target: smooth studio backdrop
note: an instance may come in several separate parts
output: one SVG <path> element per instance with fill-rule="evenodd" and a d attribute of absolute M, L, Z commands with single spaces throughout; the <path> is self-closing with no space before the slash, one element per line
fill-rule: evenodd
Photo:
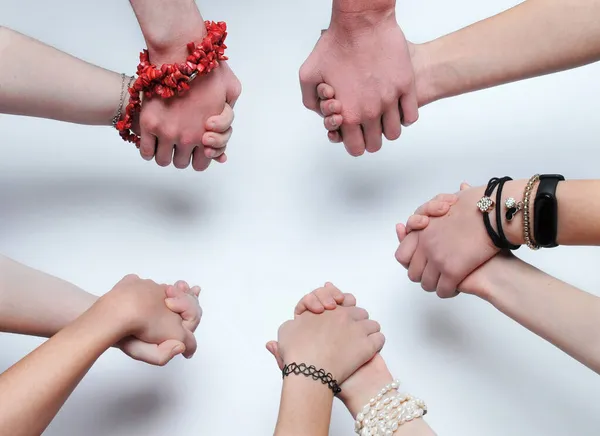
<path fill-rule="evenodd" d="M 397 244 L 394 226 L 424 201 L 440 192 L 455 192 L 463 179 L 479 186 L 495 175 L 527 178 L 537 172 L 559 172 L 570 178 L 599 178 L 598 111 L 600 65 L 442 101 L 421 110 L 421 119 L 394 143 L 385 142 L 381 152 L 352 159 L 340 145 L 328 144 L 320 118 L 302 107 L 297 73 L 329 19 L 330 1 L 303 1 L 201 1 L 204 18 L 228 21 L 231 66 L 245 87 L 236 109 L 235 129 L 226 165 L 213 165 L 205 174 L 160 167 L 142 160 L 133 146 L 122 142 L 114 130 L 0 115 L 0 252 L 75 283 L 94 293 L 103 294 L 128 272 L 166 282 L 182 279 L 201 286 L 204 317 L 196 334 L 200 349 L 190 362 L 180 357 L 163 369 L 134 362 L 113 349 L 98 361 L 45 434 L 52 436 L 272 435 L 277 414 L 281 380 L 274 360 L 264 348 L 302 295 L 330 280 L 356 298 L 380 322 L 388 340 L 383 354 L 392 372 L 429 405 L 427 420 L 441 436 L 591 435 L 598 434 L 600 378 L 589 370 L 475 298 L 464 295 L 450 301 L 440 300 L 409 281 L 404 270 L 393 258 Z M 73 0 L 1 0 L 0 23 L 104 67 L 133 74 L 144 43 L 129 4 L 124 0 L 79 3 Z M 398 18 L 410 41 L 424 42 L 516 5 L 513 0 L 399 1 Z M 597 248 L 562 248 L 534 253 L 522 248 L 517 254 L 554 275 L 597 294 L 599 288 Z M 38 339 L 3 334 L 0 338 L 0 371 L 5 369 L 42 342 Z M 352 419 L 337 403 L 330 434 L 352 435 Z"/>

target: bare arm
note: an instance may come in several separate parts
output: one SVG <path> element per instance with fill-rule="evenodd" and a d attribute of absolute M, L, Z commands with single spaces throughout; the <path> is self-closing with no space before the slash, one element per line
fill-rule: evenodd
<path fill-rule="evenodd" d="M 45 337 L 50 337 L 73 321 L 89 308 L 96 301 L 97 297 L 68 282 L 16 262 L 4 256 L 0 256 L 0 332 L 6 332 Z"/>
<path fill-rule="evenodd" d="M 188 56 L 186 45 L 192 41 L 200 42 L 206 33 L 206 31 L 203 18 L 194 0 L 130 0 L 133 9 L 147 44 L 151 59 L 155 63 L 160 64 L 170 62 L 180 62 Z"/>
<path fill-rule="evenodd" d="M 333 392 L 325 385 L 308 377 L 300 376 L 285 377 L 283 385 L 279 415 L 275 431 L 275 436 L 328 436 L 333 400 Z"/>
<path fill-rule="evenodd" d="M 15 436 L 33 436 L 42 434 L 64 403 L 99 356 L 122 337 L 118 324 L 106 322 L 106 313 L 92 309 L 9 369 L 0 376 L 0 434 L 9 434 Z"/>
<path fill-rule="evenodd" d="M 465 291 L 478 295 L 487 300 L 499 310 L 528 329 L 551 343 L 594 371 L 600 374 L 600 298 L 587 293 L 557 279 L 514 257 L 496 256 L 463 282 L 466 287 Z M 463 290 L 463 285 L 458 289 Z"/>
<path fill-rule="evenodd" d="M 122 79 L 120 74 L 95 66 L 12 30 L 0 26 L 0 63 L 4 66 L 0 71 L 0 113 L 46 118 L 76 123 L 94 125 L 111 125 L 112 118 L 116 114 L 121 94 Z"/>
<path fill-rule="evenodd" d="M 600 14 L 600 0 L 528 0 L 511 9 L 431 42 L 414 46 L 413 59 L 417 81 L 420 106 L 444 98 L 580 66 L 600 60 L 600 28 L 597 24 L 597 18 Z"/>

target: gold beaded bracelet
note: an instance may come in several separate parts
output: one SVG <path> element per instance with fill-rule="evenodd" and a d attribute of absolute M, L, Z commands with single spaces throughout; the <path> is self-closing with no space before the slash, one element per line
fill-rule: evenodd
<path fill-rule="evenodd" d="M 530 215 L 530 208 L 529 206 L 531 193 L 539 179 L 539 173 L 530 178 L 526 186 L 524 191 L 523 210 L 523 230 L 524 240 L 526 244 L 529 248 L 533 250 L 537 250 L 540 248 L 535 242 L 531 236 Z"/>

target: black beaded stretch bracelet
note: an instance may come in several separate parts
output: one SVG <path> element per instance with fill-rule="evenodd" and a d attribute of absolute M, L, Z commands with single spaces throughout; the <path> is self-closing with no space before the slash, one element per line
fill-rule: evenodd
<path fill-rule="evenodd" d="M 322 384 L 327 384 L 329 388 L 333 391 L 334 395 L 338 395 L 341 391 L 341 389 L 336 381 L 331 374 L 322 369 L 317 370 L 315 366 L 311 365 L 309 366 L 303 363 L 298 364 L 294 362 L 284 366 L 282 373 L 283 378 L 291 374 L 298 375 L 303 375 L 307 377 L 312 377 L 313 380 L 320 380 Z"/>

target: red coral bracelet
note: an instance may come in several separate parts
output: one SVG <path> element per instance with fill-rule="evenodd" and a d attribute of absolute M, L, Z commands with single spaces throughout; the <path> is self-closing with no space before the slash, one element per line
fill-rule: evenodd
<path fill-rule="evenodd" d="M 185 63 L 175 64 L 163 64 L 160 68 L 150 63 L 148 51 L 144 50 L 140 55 L 140 62 L 137 68 L 137 78 L 128 90 L 130 97 L 129 102 L 125 109 L 124 118 L 116 123 L 116 128 L 123 140 L 134 143 L 139 149 L 140 145 L 140 137 L 131 130 L 134 117 L 141 109 L 141 95 L 142 91 L 145 98 L 150 98 L 156 95 L 166 99 L 183 93 L 190 88 L 189 83 L 199 75 L 206 75 L 219 66 L 219 61 L 228 59 L 224 54 L 226 47 L 224 43 L 227 35 L 227 27 L 225 22 L 215 22 L 205 21 L 207 34 L 199 45 L 191 41 L 187 46 L 190 54 L 187 58 Z"/>

